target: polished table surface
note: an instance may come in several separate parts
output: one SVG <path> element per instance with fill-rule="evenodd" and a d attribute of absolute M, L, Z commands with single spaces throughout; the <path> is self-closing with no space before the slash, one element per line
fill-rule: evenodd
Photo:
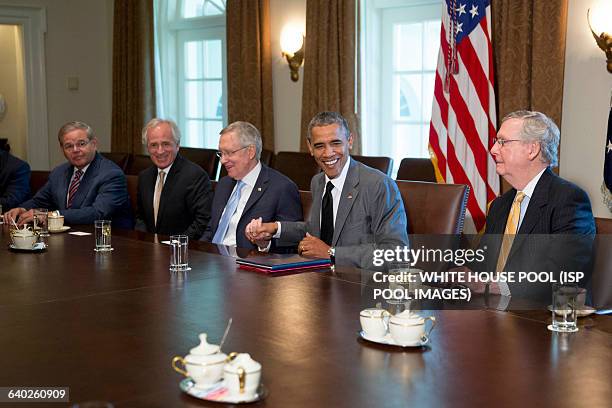
<path fill-rule="evenodd" d="M 117 407 L 221 406 L 184 395 L 177 386 L 182 377 L 169 366 L 173 355 L 185 355 L 199 342 L 198 333 L 207 332 L 211 342 L 218 343 L 230 316 L 234 321 L 223 351 L 247 352 L 263 365 L 263 381 L 270 394 L 255 406 L 282 407 L 528 406 L 595 407 L 610 406 L 612 399 L 612 317 L 596 316 L 579 319 L 581 330 L 575 334 L 556 334 L 545 329 L 550 315 L 542 311 L 511 313 L 488 310 L 458 311 L 431 311 L 438 321 L 427 348 L 397 349 L 370 343 L 357 338 L 363 288 L 359 271 L 339 268 L 336 272 L 310 272 L 274 277 L 237 269 L 233 258 L 215 254 L 218 248 L 198 241 L 190 247 L 190 271 L 184 275 L 168 272 L 169 246 L 158 243 L 153 235 L 130 231 L 113 231 L 113 252 L 105 254 L 93 252 L 93 236 L 54 234 L 48 239 L 49 247 L 43 254 L 15 253 L 7 249 L 9 234 L 7 225 L 0 228 L 0 348 L 2 355 L 0 386 L 69 386 L 72 403 L 90 400 L 109 400 Z M 71 405 L 35 403 L 34 407 Z M 72 229 L 91 232 L 91 226 Z"/>

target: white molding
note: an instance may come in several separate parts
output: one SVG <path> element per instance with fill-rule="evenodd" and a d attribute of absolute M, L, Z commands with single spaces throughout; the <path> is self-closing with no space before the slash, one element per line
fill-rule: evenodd
<path fill-rule="evenodd" d="M 33 169 L 41 169 L 46 170 L 50 168 L 47 105 L 46 72 L 45 61 L 46 8 L 42 7 L 0 5 L 0 24 L 18 25 L 22 27 L 23 39 L 27 115 L 27 147 L 28 161 Z"/>

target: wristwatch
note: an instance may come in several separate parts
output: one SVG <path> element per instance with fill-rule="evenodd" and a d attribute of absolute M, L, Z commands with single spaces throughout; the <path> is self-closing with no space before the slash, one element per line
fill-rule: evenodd
<path fill-rule="evenodd" d="M 335 249 L 334 247 L 330 247 L 328 250 L 328 254 L 330 258 L 330 262 L 332 267 L 336 266 L 335 265 Z"/>

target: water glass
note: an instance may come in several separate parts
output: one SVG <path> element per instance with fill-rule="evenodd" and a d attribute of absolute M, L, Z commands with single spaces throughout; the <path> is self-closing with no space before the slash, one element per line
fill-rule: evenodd
<path fill-rule="evenodd" d="M 111 246 L 111 220 L 97 220 L 94 222 L 95 228 L 95 251 L 100 252 L 106 252 L 114 250 Z"/>
<path fill-rule="evenodd" d="M 171 235 L 170 238 L 171 247 L 170 270 L 173 271 L 186 271 L 191 269 L 188 265 L 188 244 L 189 240 L 187 235 Z"/>
<path fill-rule="evenodd" d="M 34 230 L 38 230 L 39 236 L 44 237 L 49 237 L 48 224 L 48 209 L 38 208 L 33 210 Z"/>
<path fill-rule="evenodd" d="M 552 311 L 552 324 L 548 326 L 548 330 L 559 332 L 574 332 L 578 331 L 577 324 L 577 303 L 580 290 L 577 285 L 559 284 L 553 284 Z"/>

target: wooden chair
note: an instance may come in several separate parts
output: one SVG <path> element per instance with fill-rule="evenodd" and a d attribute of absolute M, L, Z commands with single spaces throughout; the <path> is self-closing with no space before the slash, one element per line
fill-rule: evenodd
<path fill-rule="evenodd" d="M 402 197 L 408 221 L 408 234 L 462 234 L 469 191 L 468 185 L 458 184 L 442 184 L 414 181 L 396 181 Z"/>
<path fill-rule="evenodd" d="M 436 182 L 435 171 L 430 159 L 410 158 L 403 158 L 397 173 L 396 180 L 422 181 L 427 182 Z"/>
<path fill-rule="evenodd" d="M 180 147 L 179 153 L 186 158 L 202 167 L 208 174 L 211 180 L 216 180 L 219 163 L 219 159 L 216 154 L 217 150 L 215 149 Z"/>
<path fill-rule="evenodd" d="M 296 183 L 299 189 L 302 190 L 309 191 L 312 177 L 318 173 L 320 169 L 313 157 L 309 153 L 299 152 L 278 152 L 273 162 L 273 168 L 284 174 Z"/>
<path fill-rule="evenodd" d="M 30 191 L 32 196 L 45 185 L 48 179 L 50 171 L 31 171 L 30 180 Z"/>
<path fill-rule="evenodd" d="M 311 191 L 300 190 L 299 192 L 303 211 L 303 220 L 307 220 L 309 219 L 310 211 L 312 204 L 312 195 Z"/>
<path fill-rule="evenodd" d="M 592 275 L 591 284 L 592 300 L 593 306 L 599 309 L 612 309 L 612 219 L 608 218 L 595 218 L 597 234 L 594 245 L 593 271 Z"/>
<path fill-rule="evenodd" d="M 117 164 L 121 169 L 121 170 L 125 172 L 128 164 L 129 163 L 130 155 L 129 153 L 111 152 L 100 152 L 101 155 Z"/>
<path fill-rule="evenodd" d="M 361 156 L 353 155 L 352 158 L 368 166 L 376 169 L 380 171 L 389 176 L 393 175 L 392 174 L 393 168 L 393 159 L 388 157 L 376 156 Z"/>
<path fill-rule="evenodd" d="M 149 167 L 153 164 L 149 156 L 140 154 L 135 154 L 130 156 L 130 159 L 126 167 L 125 173 L 131 175 L 138 175 L 142 171 Z"/>
<path fill-rule="evenodd" d="M 126 176 L 128 195 L 129 195 L 131 207 L 134 215 L 138 214 L 137 213 L 137 203 L 138 181 L 138 175 L 132 175 L 128 174 Z"/>

